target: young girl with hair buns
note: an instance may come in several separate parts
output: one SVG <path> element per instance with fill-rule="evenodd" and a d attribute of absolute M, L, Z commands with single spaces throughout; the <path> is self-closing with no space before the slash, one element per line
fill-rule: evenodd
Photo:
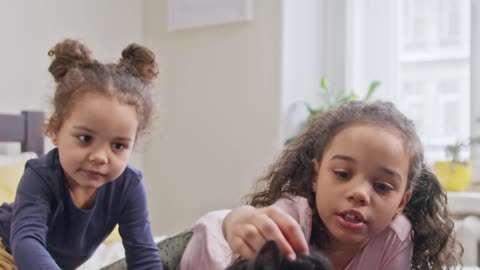
<path fill-rule="evenodd" d="M 295 252 L 308 252 L 308 245 L 316 247 L 328 257 L 334 269 L 363 270 L 367 269 L 386 270 L 405 270 L 452 269 L 461 264 L 462 247 L 455 238 L 453 231 L 454 224 L 447 211 L 447 197 L 437 178 L 425 165 L 422 146 L 412 121 L 406 118 L 392 103 L 378 101 L 373 103 L 361 102 L 350 102 L 318 115 L 312 119 L 307 130 L 281 153 L 279 158 L 259 181 L 257 190 L 250 198 L 249 204 L 235 209 L 213 212 L 201 218 L 194 227 L 192 236 L 183 255 L 181 265 L 183 270 L 194 269 L 224 269 L 237 258 L 252 259 L 267 240 L 275 240 L 283 255 L 295 260 Z"/>
<path fill-rule="evenodd" d="M 47 124 L 47 133 L 56 147 L 45 155 L 27 162 L 24 173 L 18 187 L 15 200 L 12 204 L 4 203 L 0 208 L 0 269 L 74 269 L 86 261 L 118 223 L 129 269 L 163 269 L 151 232 L 145 191 L 141 172 L 127 164 L 138 137 L 150 125 L 154 105 L 152 101 L 151 84 L 159 71 L 152 51 L 133 43 L 123 50 L 119 63 L 102 64 L 93 58 L 89 49 L 78 41 L 66 39 L 48 52 L 53 59 L 49 69 L 57 85 L 53 100 L 53 112 Z"/>

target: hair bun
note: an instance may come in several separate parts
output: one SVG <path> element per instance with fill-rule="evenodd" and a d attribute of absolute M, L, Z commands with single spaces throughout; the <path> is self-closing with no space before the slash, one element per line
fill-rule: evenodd
<path fill-rule="evenodd" d="M 155 60 L 155 54 L 150 50 L 140 45 L 134 43 L 127 46 L 122 52 L 122 58 L 120 61 L 120 63 L 133 68 L 137 72 L 135 72 L 140 78 L 142 80 L 147 84 L 152 84 L 153 80 L 158 74 L 158 66 Z"/>
<path fill-rule="evenodd" d="M 69 69 L 78 66 L 94 62 L 91 52 L 87 47 L 78 41 L 70 39 L 66 39 L 61 42 L 56 44 L 47 54 L 53 58 L 54 58 L 52 62 L 49 67 L 49 71 L 57 82 L 63 78 L 67 73 Z"/>

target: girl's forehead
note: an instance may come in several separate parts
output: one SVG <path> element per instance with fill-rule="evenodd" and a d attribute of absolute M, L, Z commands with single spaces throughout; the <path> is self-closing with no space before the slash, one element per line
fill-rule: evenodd
<path fill-rule="evenodd" d="M 325 147 L 322 159 L 331 159 L 336 156 L 352 160 L 360 164 L 383 164 L 382 166 L 396 167 L 396 169 L 406 173 L 408 170 L 410 162 L 410 151 L 400 133 L 391 129 L 376 125 L 367 124 L 360 124 L 358 125 L 350 125 L 345 127 L 338 131 L 327 146 Z"/>
<path fill-rule="evenodd" d="M 137 128 L 138 124 L 137 113 L 134 106 L 123 103 L 114 97 L 96 94 L 86 94 L 73 104 L 70 116 L 67 120 L 81 122 L 86 124 L 97 125 L 100 127 L 116 121 L 123 126 L 133 127 Z"/>
<path fill-rule="evenodd" d="M 341 146 L 346 143 L 367 145 L 371 146 L 382 145 L 385 147 L 395 147 L 399 150 L 406 151 L 408 147 L 405 139 L 402 135 L 400 131 L 392 127 L 381 125 L 374 123 L 355 123 L 353 124 L 347 125 L 338 129 L 332 137 L 325 150 L 335 144 L 339 144 Z"/>

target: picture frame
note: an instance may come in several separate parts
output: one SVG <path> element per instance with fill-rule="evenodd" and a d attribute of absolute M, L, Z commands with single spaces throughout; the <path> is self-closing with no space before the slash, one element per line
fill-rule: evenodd
<path fill-rule="evenodd" d="M 253 0 L 168 0 L 167 14 L 167 30 L 171 31 L 216 25 L 228 23 L 241 22 L 247 22 L 253 20 Z"/>

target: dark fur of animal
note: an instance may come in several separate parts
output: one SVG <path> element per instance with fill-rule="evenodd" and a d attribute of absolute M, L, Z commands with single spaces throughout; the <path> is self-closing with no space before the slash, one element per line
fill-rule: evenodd
<path fill-rule="evenodd" d="M 249 260 L 244 260 L 238 261 L 231 265 L 227 270 L 332 270 L 329 260 L 324 255 L 311 249 L 310 251 L 310 255 L 306 255 L 301 253 L 297 253 L 297 257 L 295 261 L 291 261 L 281 255 L 278 247 L 275 241 L 271 240 L 264 245 L 253 259 Z"/>

